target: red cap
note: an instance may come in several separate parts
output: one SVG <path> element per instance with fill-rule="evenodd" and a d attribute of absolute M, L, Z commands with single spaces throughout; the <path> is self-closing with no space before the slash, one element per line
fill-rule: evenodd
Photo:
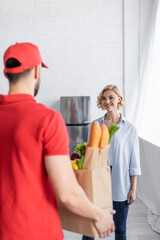
<path fill-rule="evenodd" d="M 42 64 L 42 67 L 48 68 L 43 62 L 38 48 L 37 46 L 31 43 L 17 43 L 13 45 L 12 45 L 5 51 L 4 56 L 4 63 L 5 69 L 3 70 L 7 73 L 21 73 L 28 69 L 32 68 L 40 64 Z M 14 58 L 18 61 L 19 61 L 21 65 L 17 67 L 9 68 L 6 67 L 6 61 L 10 58 Z"/>

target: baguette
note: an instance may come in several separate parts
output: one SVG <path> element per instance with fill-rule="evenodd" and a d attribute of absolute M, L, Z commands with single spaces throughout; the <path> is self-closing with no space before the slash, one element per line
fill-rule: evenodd
<path fill-rule="evenodd" d="M 106 125 L 103 124 L 99 127 L 101 127 L 101 135 L 99 147 L 102 148 L 106 146 L 107 144 L 108 146 L 109 137 L 109 133 L 108 129 Z"/>
<path fill-rule="evenodd" d="M 92 124 L 90 133 L 88 146 L 96 148 L 99 148 L 99 146 L 101 135 L 101 128 L 98 122 L 96 121 L 95 120 Z"/>

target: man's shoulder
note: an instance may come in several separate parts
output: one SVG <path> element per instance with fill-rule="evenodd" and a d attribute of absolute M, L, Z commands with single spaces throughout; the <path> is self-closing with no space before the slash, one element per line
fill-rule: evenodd
<path fill-rule="evenodd" d="M 41 103 L 37 103 L 36 106 L 37 110 L 41 112 L 44 112 L 49 114 L 52 113 L 52 114 L 58 112 L 56 110 L 52 109 Z"/>
<path fill-rule="evenodd" d="M 61 118 L 62 118 L 62 117 L 61 113 L 54 109 L 52 109 L 48 107 L 41 103 L 37 103 L 35 107 L 35 111 L 40 118 L 47 119 L 53 119 L 54 117 L 55 121 L 57 118 L 57 120 Z"/>

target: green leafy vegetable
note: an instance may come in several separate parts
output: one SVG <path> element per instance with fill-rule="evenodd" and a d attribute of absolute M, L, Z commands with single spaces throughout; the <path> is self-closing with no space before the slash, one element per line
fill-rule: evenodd
<path fill-rule="evenodd" d="M 81 154 L 80 160 L 77 162 L 78 166 L 78 170 L 79 168 L 81 170 L 83 165 L 85 152 L 85 147 L 86 149 L 87 143 L 85 142 L 81 144 L 77 144 L 76 148 L 75 146 L 75 151 L 73 152 L 77 152 Z"/>
<path fill-rule="evenodd" d="M 109 139 L 108 143 L 110 143 L 111 139 L 114 134 L 119 128 L 120 127 L 116 127 L 118 126 L 114 123 L 112 123 L 109 129 Z"/>

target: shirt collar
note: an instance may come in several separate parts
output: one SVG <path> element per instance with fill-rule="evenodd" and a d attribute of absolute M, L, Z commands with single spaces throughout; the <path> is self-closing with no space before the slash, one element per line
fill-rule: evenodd
<path fill-rule="evenodd" d="M 123 115 L 122 113 L 121 116 L 120 122 L 122 122 L 127 123 L 127 122 L 124 116 Z"/>
<path fill-rule="evenodd" d="M 125 118 L 122 113 L 119 114 L 121 115 L 120 122 L 117 124 L 123 123 L 127 123 L 127 122 Z M 107 114 L 105 114 L 102 118 L 101 116 L 100 123 L 103 124 L 104 124 L 105 115 Z"/>
<path fill-rule="evenodd" d="M 100 124 L 104 124 L 105 114 L 104 116 L 100 118 Z"/>
<path fill-rule="evenodd" d="M 28 94 L 12 94 L 4 95 L 0 94 L 0 104 L 6 104 L 13 103 L 21 101 L 26 101 L 28 100 L 35 101 L 35 100 L 32 95 Z"/>

